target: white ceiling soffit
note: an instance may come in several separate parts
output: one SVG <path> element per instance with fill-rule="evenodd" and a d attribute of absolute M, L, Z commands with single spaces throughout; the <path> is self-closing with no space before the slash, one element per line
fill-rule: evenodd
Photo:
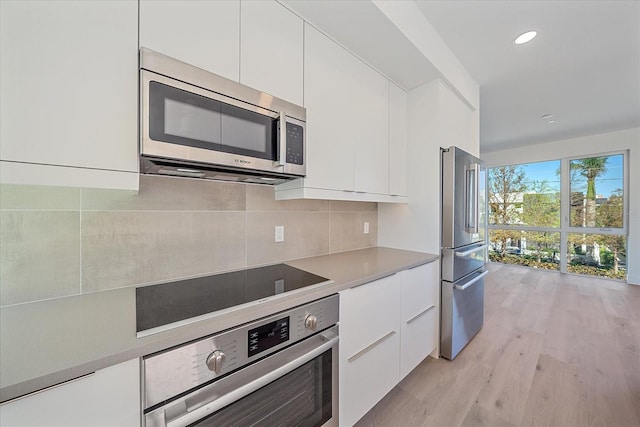
<path fill-rule="evenodd" d="M 542 142 L 560 140 L 640 126 L 640 1 L 612 1 L 582 0 L 564 1 L 450 1 L 417 0 L 416 4 L 480 87 L 480 130 L 481 152 Z M 538 36 L 529 43 L 517 47 L 513 42 L 516 36 L 528 30 L 537 30 Z M 554 114 L 552 125 L 541 117 L 547 114 Z"/>
<path fill-rule="evenodd" d="M 471 81 L 472 85 L 452 81 L 444 76 L 421 51 L 425 46 L 417 47 L 405 34 L 408 29 L 416 30 L 415 19 L 431 27 L 412 1 L 331 0 L 321 1 L 297 0 L 280 0 L 281 3 L 349 50 L 403 88 L 409 90 L 439 78 L 443 78 L 475 109 L 478 104 L 477 96 L 478 92 L 477 87 L 465 70 L 462 71 L 464 79 Z M 422 35 L 419 30 L 410 35 L 414 40 Z M 405 17 L 412 14 L 413 22 L 407 23 Z M 394 15 L 394 23 L 385 13 L 389 12 Z M 395 24 L 400 24 L 401 29 Z"/>

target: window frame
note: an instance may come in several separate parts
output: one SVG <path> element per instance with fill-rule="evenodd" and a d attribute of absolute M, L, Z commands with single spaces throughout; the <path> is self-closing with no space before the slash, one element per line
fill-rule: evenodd
<path fill-rule="evenodd" d="M 488 220 L 490 212 L 489 203 L 486 203 L 485 219 L 487 218 L 486 230 L 503 230 L 560 233 L 560 256 L 559 271 L 563 273 L 569 273 L 567 260 L 568 250 L 568 235 L 574 233 L 582 234 L 621 235 L 626 237 L 628 245 L 629 187 L 629 150 L 618 150 L 606 152 L 587 154 L 522 163 L 503 164 L 487 168 L 485 188 L 489 189 L 489 169 L 510 166 L 517 166 L 548 161 L 560 161 L 561 172 L 560 177 L 560 227 L 544 227 L 517 225 L 490 224 Z M 602 227 L 579 227 L 571 226 L 570 222 L 571 208 L 570 204 L 571 196 L 570 192 L 571 186 L 570 161 L 593 157 L 605 157 L 623 155 L 623 209 L 622 228 Z"/>

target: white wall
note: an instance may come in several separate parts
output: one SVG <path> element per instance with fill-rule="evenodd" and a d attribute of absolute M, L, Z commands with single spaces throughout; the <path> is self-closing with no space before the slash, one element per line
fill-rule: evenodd
<path fill-rule="evenodd" d="M 440 148 L 455 145 L 475 155 L 479 154 L 479 120 L 478 111 L 470 109 L 451 89 L 438 79 L 408 92 L 408 189 L 409 203 L 404 205 L 378 204 L 378 244 L 384 246 L 440 254 Z"/>
<path fill-rule="evenodd" d="M 518 148 L 482 153 L 481 157 L 485 162 L 487 167 L 499 166 L 503 165 L 543 161 L 575 156 L 586 156 L 613 151 L 629 150 L 629 157 L 628 161 L 629 173 L 628 193 L 629 203 L 628 221 L 629 227 L 627 262 L 629 283 L 640 284 L 640 128 L 626 130 L 577 138 L 550 142 Z"/>
<path fill-rule="evenodd" d="M 479 107 L 479 89 L 477 84 L 462 65 L 415 3 L 411 1 L 405 1 L 371 0 L 389 20 L 396 26 L 424 57 L 433 64 L 434 68 L 438 70 L 444 80 L 449 82 L 454 91 L 468 103 L 476 111 Z"/>

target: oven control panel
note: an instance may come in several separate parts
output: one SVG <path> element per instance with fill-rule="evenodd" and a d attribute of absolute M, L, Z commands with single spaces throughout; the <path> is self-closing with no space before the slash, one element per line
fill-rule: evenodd
<path fill-rule="evenodd" d="M 228 374 L 268 355 L 328 328 L 338 323 L 339 313 L 339 296 L 336 294 L 272 315 L 202 339 L 147 356 L 143 358 L 144 380 L 144 408 L 148 408 L 179 394 Z M 166 380 L 170 372 L 171 381 Z"/>
<path fill-rule="evenodd" d="M 248 358 L 283 343 L 289 340 L 289 323 L 290 318 L 288 316 L 250 330 L 248 332 Z"/>

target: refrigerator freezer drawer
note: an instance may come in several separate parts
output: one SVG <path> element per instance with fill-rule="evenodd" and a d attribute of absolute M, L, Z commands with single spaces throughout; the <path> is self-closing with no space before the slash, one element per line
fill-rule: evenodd
<path fill-rule="evenodd" d="M 454 282 L 480 268 L 484 266 L 487 244 L 483 241 L 454 249 L 442 248 L 442 279 L 450 282 Z"/>
<path fill-rule="evenodd" d="M 484 284 L 484 276 L 489 272 L 485 270 L 478 270 L 478 272 L 470 274 L 457 282 L 442 281 L 441 332 L 441 341 L 440 352 L 443 357 L 452 360 L 480 330 L 483 324 Z"/>

